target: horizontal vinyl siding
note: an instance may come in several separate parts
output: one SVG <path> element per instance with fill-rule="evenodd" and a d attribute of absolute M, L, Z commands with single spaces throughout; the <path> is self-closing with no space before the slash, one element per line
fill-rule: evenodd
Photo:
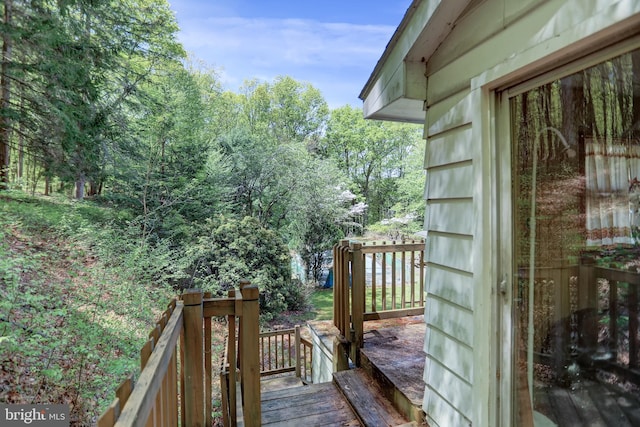
<path fill-rule="evenodd" d="M 470 347 L 473 345 L 473 312 L 444 300 L 437 298 L 432 295 L 431 298 L 427 298 L 425 309 L 427 314 L 427 318 L 425 322 L 428 328 L 433 327 L 448 335 L 460 343 Z M 431 341 L 428 345 L 435 345 L 437 341 Z M 427 353 L 432 352 L 428 348 Z"/>
<path fill-rule="evenodd" d="M 447 401 L 437 395 L 436 391 L 427 388 L 426 393 L 429 393 L 429 397 L 425 397 L 425 400 L 423 408 L 426 414 L 426 421 L 430 427 L 449 427 L 454 426 L 459 427 L 470 426 L 473 424 L 460 413 L 455 410 Z"/>
<path fill-rule="evenodd" d="M 433 263 L 429 263 L 426 272 L 426 281 L 428 284 L 429 295 L 435 296 L 443 300 L 447 300 L 456 305 L 472 311 L 474 292 L 472 274 L 456 270 Z"/>
<path fill-rule="evenodd" d="M 482 85 L 492 88 L 525 80 L 571 59 L 564 56 L 568 52 L 576 58 L 583 54 L 582 47 L 594 43 L 579 41 L 600 30 L 609 35 L 608 26 L 640 12 L 640 2 L 628 0 L 488 0 L 474 3 L 455 24 L 451 32 L 426 63 L 427 97 L 424 135 L 427 140 L 425 167 L 427 171 L 425 228 L 427 232 L 427 260 L 425 321 L 427 325 L 425 340 L 426 363 L 424 377 L 426 384 L 423 408 L 431 426 L 490 426 L 499 416 L 489 400 L 495 380 L 491 346 L 493 322 L 491 289 L 495 284 L 497 272 L 492 264 L 492 226 L 500 227 L 491 223 L 492 179 L 489 175 L 496 166 L 496 160 L 491 158 L 490 135 L 493 124 L 489 109 L 492 98 L 484 98 Z M 503 396 L 504 404 L 508 406 L 509 396 Z"/>
<path fill-rule="evenodd" d="M 429 138 L 429 143 L 427 147 L 426 158 L 427 168 L 433 168 L 439 166 L 455 163 L 463 162 L 469 160 L 472 147 L 471 130 L 470 124 L 447 132 L 442 133 L 438 136 Z"/>
<path fill-rule="evenodd" d="M 473 210 L 473 201 L 470 197 L 460 199 L 441 199 L 428 201 L 427 206 L 427 210 L 429 218 L 430 230 L 439 232 L 472 235 L 475 219 L 472 214 Z"/>
<path fill-rule="evenodd" d="M 427 263 L 432 263 L 458 270 L 465 272 L 472 272 L 472 240 L 469 236 L 459 235 L 450 235 L 437 233 L 430 231 L 426 243 L 426 259 Z M 429 287 L 426 292 L 430 292 Z"/>
<path fill-rule="evenodd" d="M 457 409 L 464 419 L 471 420 L 472 406 L 472 399 L 467 398 L 472 392 L 470 383 L 464 380 L 440 363 L 440 360 L 427 358 L 427 363 L 425 366 L 425 373 L 424 377 L 425 383 L 430 384 L 432 389 L 439 398 L 443 399 L 452 407 Z M 446 385 L 445 387 L 432 387 L 437 384 Z"/>
<path fill-rule="evenodd" d="M 428 144 L 424 162 L 427 173 L 425 196 L 427 201 L 426 218 L 427 237 L 425 258 L 427 263 L 425 320 L 426 326 L 425 347 L 426 359 L 424 377 L 426 385 L 423 407 L 431 426 L 462 426 L 469 425 L 472 413 L 473 343 L 473 262 L 472 258 L 474 229 L 475 225 L 473 197 L 474 186 L 473 147 L 471 121 L 472 113 L 468 87 L 464 87 L 440 103 L 428 107 L 425 129 Z"/>
<path fill-rule="evenodd" d="M 473 170 L 471 161 L 470 161 L 434 168 L 427 169 L 427 173 L 426 200 L 440 199 L 467 198 L 472 197 L 473 186 L 472 185 L 472 174 Z"/>
<path fill-rule="evenodd" d="M 435 360 L 464 381 L 470 385 L 473 377 L 472 349 L 447 335 L 443 332 L 434 328 L 430 328 L 426 336 L 425 343 L 425 349 L 428 349 L 427 358 L 431 360 Z M 428 377 L 428 372 L 432 363 L 426 365 L 425 376 Z"/>

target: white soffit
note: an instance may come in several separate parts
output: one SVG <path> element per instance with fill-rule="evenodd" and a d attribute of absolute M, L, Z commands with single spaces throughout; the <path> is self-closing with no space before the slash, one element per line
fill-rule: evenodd
<path fill-rule="evenodd" d="M 423 123 L 425 115 L 423 109 L 426 93 L 425 63 L 450 32 L 456 20 L 472 0 L 414 0 L 405 15 L 359 96 L 364 102 L 364 114 L 366 118 L 385 120 Z"/>

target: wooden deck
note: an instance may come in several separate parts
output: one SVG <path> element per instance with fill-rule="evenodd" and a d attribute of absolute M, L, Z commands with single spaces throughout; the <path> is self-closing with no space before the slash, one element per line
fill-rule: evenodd
<path fill-rule="evenodd" d="M 300 381 L 284 378 L 262 381 L 262 426 L 374 426 L 417 426 L 422 424 L 424 415 L 421 410 L 424 385 L 422 378 L 425 359 L 423 344 L 425 328 L 422 316 L 416 316 L 399 319 L 365 322 L 364 347 L 362 353 L 362 368 L 348 370 L 335 373 L 333 382 L 304 386 Z"/>
<path fill-rule="evenodd" d="M 626 393 L 613 386 L 589 380 L 582 380 L 570 388 L 548 387 L 545 394 L 538 391 L 538 400 L 535 407 L 539 413 L 535 416 L 541 426 L 548 427 L 556 426 L 563 427 L 583 426 L 600 427 L 627 427 L 640 426 L 640 403 L 637 395 Z"/>

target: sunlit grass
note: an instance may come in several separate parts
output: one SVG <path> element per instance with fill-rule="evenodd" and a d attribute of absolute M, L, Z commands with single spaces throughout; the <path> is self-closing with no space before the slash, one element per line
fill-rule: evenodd
<path fill-rule="evenodd" d="M 395 286 L 389 285 L 385 286 L 384 299 L 381 285 L 379 283 L 375 290 L 375 310 L 373 310 L 372 302 L 374 292 L 371 286 L 366 287 L 365 304 L 365 312 L 398 309 L 416 307 L 422 305 L 420 301 L 421 291 L 419 282 L 414 284 L 413 295 L 414 304 L 411 304 L 412 299 L 411 290 L 411 284 L 408 283 L 404 286 L 399 284 Z M 333 319 L 333 289 L 315 289 L 311 296 L 311 300 L 315 316 L 314 320 L 329 320 Z"/>
<path fill-rule="evenodd" d="M 314 320 L 331 320 L 333 317 L 333 289 L 315 289 L 311 296 L 311 300 L 314 310 L 316 314 Z"/>

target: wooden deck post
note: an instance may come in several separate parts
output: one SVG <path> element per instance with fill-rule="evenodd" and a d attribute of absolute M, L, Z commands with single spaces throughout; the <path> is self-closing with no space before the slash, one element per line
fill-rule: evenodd
<path fill-rule="evenodd" d="M 248 285 L 248 282 L 243 282 L 241 286 L 242 299 L 243 303 L 242 314 L 240 345 L 242 349 L 241 368 L 244 422 L 247 427 L 257 427 L 261 425 L 260 367 L 259 346 L 259 291 L 256 285 Z"/>
<path fill-rule="evenodd" d="M 365 307 L 365 270 L 364 255 L 362 252 L 362 244 L 353 242 L 350 246 L 352 254 L 352 312 L 351 317 L 353 332 L 353 336 L 351 348 L 351 360 L 358 366 L 360 366 L 360 350 L 363 345 L 363 327 Z"/>
<path fill-rule="evenodd" d="M 182 297 L 184 304 L 184 376 L 185 425 L 197 427 L 205 425 L 204 408 L 204 375 L 203 318 L 203 295 L 201 290 L 186 290 Z"/>

